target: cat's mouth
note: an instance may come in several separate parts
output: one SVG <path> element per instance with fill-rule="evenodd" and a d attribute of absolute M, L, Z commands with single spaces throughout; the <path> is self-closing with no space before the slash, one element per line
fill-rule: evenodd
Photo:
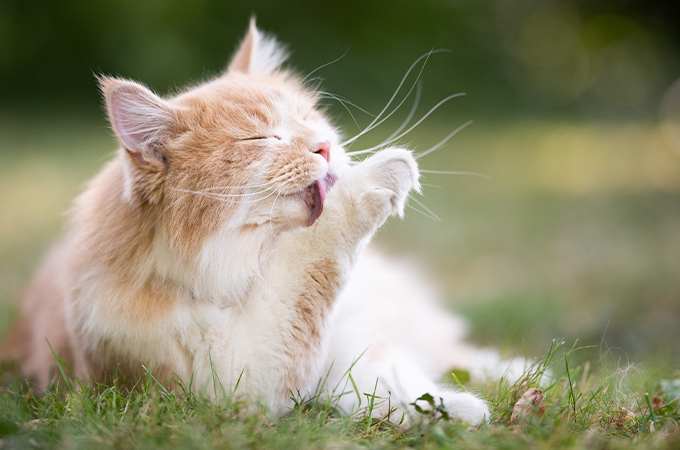
<path fill-rule="evenodd" d="M 324 177 L 314 181 L 310 186 L 303 190 L 302 195 L 303 200 L 307 206 L 311 211 L 309 222 L 310 227 L 320 216 L 323 210 L 323 206 L 327 191 L 333 186 L 337 180 L 337 176 L 329 172 Z"/>

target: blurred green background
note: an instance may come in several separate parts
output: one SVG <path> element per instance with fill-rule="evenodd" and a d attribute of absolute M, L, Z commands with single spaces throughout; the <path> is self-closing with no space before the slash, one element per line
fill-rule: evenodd
<path fill-rule="evenodd" d="M 443 298 L 471 320 L 473 341 L 512 351 L 542 352 L 554 337 L 616 348 L 615 357 L 671 368 L 680 365 L 680 30 L 672 3 L 631 0 L 505 0 L 290 2 L 277 1 L 157 0 L 83 1 L 1 0 L 0 13 L 0 332 L 16 318 L 16 302 L 49 245 L 60 235 L 69 203 L 116 149 L 103 114 L 94 74 L 114 74 L 139 80 L 163 94 L 218 74 L 244 33 L 251 13 L 257 15 L 258 25 L 292 47 L 292 64 L 302 75 L 345 54 L 341 60 L 314 73 L 323 79 L 324 89 L 344 97 L 376 115 L 387 102 L 411 63 L 434 47 L 451 50 L 431 56 L 422 74 L 422 95 L 416 119 L 445 97 L 461 91 L 468 94 L 444 105 L 400 142 L 420 151 L 429 148 L 466 121 L 475 120 L 438 151 L 420 160 L 423 169 L 479 172 L 491 178 L 426 174 L 423 203 L 441 218 L 441 223 L 409 209 L 405 221 L 391 220 L 376 240 L 394 256 L 415 258 L 426 273 L 439 283 Z M 349 137 L 370 123 L 371 117 L 351 107 L 356 123 L 342 105 L 334 103 L 329 112 Z M 413 94 L 394 118 L 353 145 L 353 151 L 380 142 L 397 128 L 411 108 Z M 599 349 L 586 356 L 597 360 Z"/>

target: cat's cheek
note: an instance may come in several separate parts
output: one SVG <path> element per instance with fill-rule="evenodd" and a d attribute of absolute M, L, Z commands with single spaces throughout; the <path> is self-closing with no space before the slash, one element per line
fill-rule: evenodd
<path fill-rule="evenodd" d="M 311 215 L 311 208 L 302 196 L 293 195 L 291 196 L 282 196 L 278 197 L 271 202 L 256 206 L 248 212 L 245 222 L 249 224 L 287 229 L 307 226 Z"/>

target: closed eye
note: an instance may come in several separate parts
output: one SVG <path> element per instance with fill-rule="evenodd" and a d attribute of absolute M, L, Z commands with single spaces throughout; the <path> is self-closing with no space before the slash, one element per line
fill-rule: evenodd
<path fill-rule="evenodd" d="M 259 136 L 255 137 L 251 137 L 239 139 L 242 141 L 256 140 L 273 139 L 282 140 L 281 137 L 277 136 Z"/>

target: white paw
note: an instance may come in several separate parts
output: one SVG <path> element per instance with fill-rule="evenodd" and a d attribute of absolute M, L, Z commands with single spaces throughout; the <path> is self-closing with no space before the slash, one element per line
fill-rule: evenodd
<path fill-rule="evenodd" d="M 370 218 L 376 225 L 380 226 L 389 215 L 396 215 L 403 216 L 405 203 L 410 190 L 419 190 L 420 186 L 418 181 L 419 175 L 417 164 L 411 153 L 405 149 L 391 148 L 381 151 L 367 159 L 354 168 L 350 187 L 358 209 L 366 218 Z"/>
<path fill-rule="evenodd" d="M 441 394 L 444 404 L 450 416 L 457 418 L 472 425 L 478 425 L 483 421 L 489 419 L 490 415 L 487 403 L 483 400 L 471 394 L 462 392 L 445 392 Z"/>

